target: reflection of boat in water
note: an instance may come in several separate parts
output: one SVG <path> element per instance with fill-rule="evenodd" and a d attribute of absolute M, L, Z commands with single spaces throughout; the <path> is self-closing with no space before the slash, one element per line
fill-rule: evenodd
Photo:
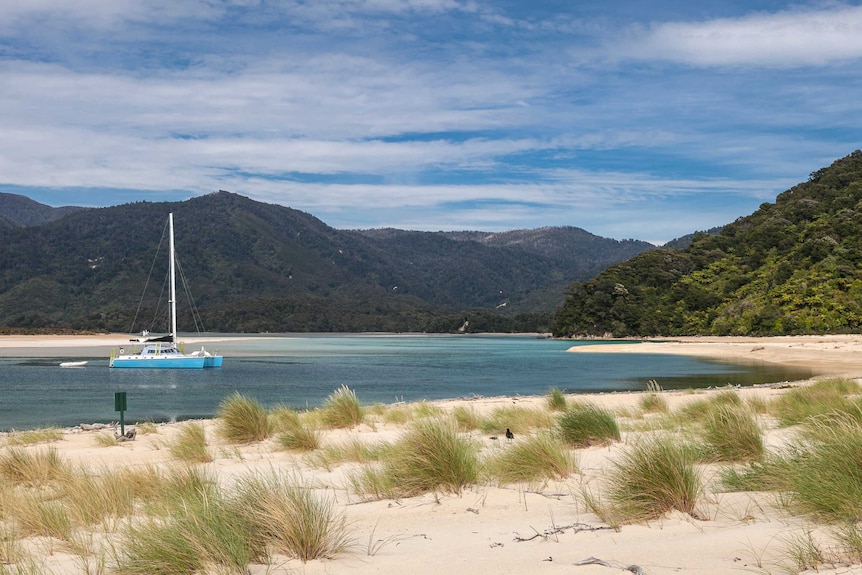
<path fill-rule="evenodd" d="M 188 354 L 181 350 L 177 343 L 175 258 L 174 245 L 173 214 L 169 214 L 169 256 L 170 292 L 170 317 L 171 333 L 167 335 L 158 337 L 148 337 L 149 332 L 144 331 L 142 337 L 131 340 L 132 342 L 146 344 L 140 351 L 127 353 L 121 348 L 118 355 L 112 352 L 109 364 L 112 368 L 193 368 L 222 367 L 222 356 L 209 353 L 202 346 L 200 350 Z"/>
<path fill-rule="evenodd" d="M 60 367 L 67 368 L 72 368 L 85 367 L 88 362 L 86 361 L 71 361 L 69 362 L 63 362 L 59 364 Z"/>

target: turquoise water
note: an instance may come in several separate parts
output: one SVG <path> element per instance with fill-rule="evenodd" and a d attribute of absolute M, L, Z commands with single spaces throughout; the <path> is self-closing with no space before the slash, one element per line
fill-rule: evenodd
<path fill-rule="evenodd" d="M 584 344 L 525 336 L 354 335 L 315 335 L 298 337 L 260 337 L 247 340 L 206 344 L 207 349 L 225 354 L 224 367 L 210 370 L 119 370 L 107 368 L 107 357 L 90 358 L 87 368 L 61 369 L 58 364 L 73 358 L 0 358 L 0 430 L 115 421 L 114 392 L 126 391 L 128 404 L 125 421 L 164 421 L 213 416 L 223 398 L 237 391 L 268 406 L 282 404 L 297 408 L 316 407 L 341 384 L 351 387 L 364 404 L 477 396 L 542 395 L 554 386 L 571 393 L 640 390 L 653 378 L 665 389 L 750 384 L 810 378 L 811 371 L 763 365 L 732 365 L 673 355 L 565 353 L 570 346 Z"/>

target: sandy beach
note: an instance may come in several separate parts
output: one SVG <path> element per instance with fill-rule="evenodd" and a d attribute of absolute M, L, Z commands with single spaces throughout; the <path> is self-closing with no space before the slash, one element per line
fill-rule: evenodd
<path fill-rule="evenodd" d="M 281 449 L 274 438 L 249 444 L 229 444 L 217 434 L 218 420 L 201 421 L 213 461 L 196 465 L 213 472 L 227 490 L 240 478 L 279 470 L 301 478 L 319 498 L 331 500 L 347 522 L 352 544 L 337 556 L 302 563 L 298 559 L 276 555 L 270 565 L 250 564 L 248 573 L 301 573 L 307 575 L 338 575 L 352 573 L 454 575 L 463 573 L 601 575 L 617 573 L 669 574 L 776 573 L 815 572 L 794 569 L 788 542 L 807 533 L 829 548 L 829 526 L 789 512 L 777 503 L 775 493 L 725 492 L 716 488 L 720 464 L 702 464 L 697 468 L 706 486 L 695 516 L 674 511 L 654 520 L 612 527 L 587 508 L 584 491 L 601 493 L 604 479 L 620 456 L 650 430 L 649 421 L 661 415 L 644 413 L 639 406 L 644 393 L 578 395 L 576 399 L 612 410 L 620 423 L 622 438 L 612 444 L 572 450 L 578 469 L 567 477 L 509 485 L 485 479 L 464 487 L 460 493 L 435 492 L 413 497 L 377 500 L 354 492 L 348 479 L 363 466 L 350 461 L 322 467 L 309 454 Z M 680 338 L 592 348 L 576 347 L 573 352 L 692 354 L 719 360 L 775 362 L 810 367 L 821 373 L 852 378 L 862 377 L 862 337 L 855 336 L 773 338 Z M 172 455 L 170 447 L 187 422 L 156 426 L 132 440 L 105 447 L 98 439 L 111 431 L 63 430 L 62 439 L 49 443 L 61 457 L 95 475 L 111 470 L 152 466 L 167 470 L 186 466 Z M 42 536 L 22 537 L 21 545 L 43 573 L 113 573 L 111 553 L 103 552 L 104 568 L 98 569 L 69 543 Z M 123 336 L 35 337 L 0 336 L 0 354 L 49 353 L 60 357 L 67 350 L 110 348 Z M 403 436 L 410 422 L 396 423 L 379 414 L 369 414 L 363 423 L 350 429 L 321 429 L 321 449 L 354 441 L 367 445 L 393 443 Z M 660 392 L 672 414 L 689 404 L 729 390 L 745 401 L 769 401 L 811 381 L 740 389 Z M 547 398 L 521 396 L 434 402 L 432 411 L 447 414 L 464 407 L 484 418 L 509 407 L 547 411 Z M 492 457 L 515 446 L 537 431 L 519 432 L 513 439 L 476 429 L 468 434 L 480 446 L 482 457 Z M 794 432 L 762 414 L 761 421 L 767 446 L 775 450 L 785 444 Z M 862 574 L 858 558 L 818 566 L 821 574 Z M 97 540 L 112 540 L 123 527 L 93 527 Z M 16 572 L 13 563 L 0 552 L 0 573 Z M 0 476 L 0 525 L 12 523 L 4 514 L 3 480 Z M 428 406 L 411 411 L 414 418 L 429 412 Z M 35 452 L 46 450 L 45 443 L 23 448 Z M 13 448 L 3 446 L 0 455 Z"/>

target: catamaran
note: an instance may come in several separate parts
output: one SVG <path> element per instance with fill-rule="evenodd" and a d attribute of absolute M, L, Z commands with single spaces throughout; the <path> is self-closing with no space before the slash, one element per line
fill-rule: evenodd
<path fill-rule="evenodd" d="M 112 350 L 108 366 L 115 368 L 205 368 L 222 366 L 222 355 L 212 355 L 202 347 L 198 350 L 191 353 L 186 353 L 178 346 L 177 337 L 176 284 L 173 214 L 171 213 L 168 220 L 169 226 L 170 319 L 171 325 L 171 332 L 167 335 L 156 337 L 148 337 L 148 332 L 144 332 L 142 337 L 129 340 L 134 343 L 144 344 L 140 350 L 128 353 L 121 347 L 118 353 Z"/>

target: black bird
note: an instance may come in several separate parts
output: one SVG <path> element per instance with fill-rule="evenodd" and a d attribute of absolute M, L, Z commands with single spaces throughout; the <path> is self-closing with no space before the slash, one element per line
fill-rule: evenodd
<path fill-rule="evenodd" d="M 508 440 L 512 440 L 514 439 L 514 435 L 508 427 L 506 430 L 506 437 Z"/>

